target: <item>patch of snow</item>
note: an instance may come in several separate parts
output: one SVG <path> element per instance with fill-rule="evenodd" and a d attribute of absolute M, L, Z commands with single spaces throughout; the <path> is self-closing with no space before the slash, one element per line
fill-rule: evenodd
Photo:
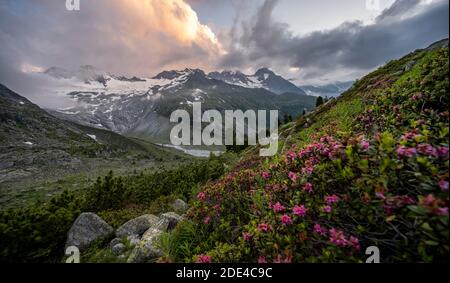
<path fill-rule="evenodd" d="M 97 139 L 96 135 L 93 135 L 87 134 L 87 136 L 96 141 L 97 141 Z"/>
<path fill-rule="evenodd" d="M 57 112 L 70 115 L 76 115 L 80 113 L 80 111 L 74 111 L 62 110 L 64 111 L 58 110 Z"/>

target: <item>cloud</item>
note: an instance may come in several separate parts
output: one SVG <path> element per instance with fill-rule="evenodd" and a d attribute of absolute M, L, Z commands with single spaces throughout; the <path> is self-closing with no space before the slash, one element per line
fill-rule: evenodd
<path fill-rule="evenodd" d="M 425 1 L 413 0 L 398 0 L 390 7 L 382 12 L 371 25 L 359 21 L 347 22 L 331 30 L 319 31 L 302 36 L 297 36 L 292 33 L 287 25 L 274 20 L 272 14 L 278 0 L 266 0 L 251 20 L 241 23 L 242 28 L 229 37 L 236 40 L 230 44 L 228 54 L 224 56 L 220 64 L 221 68 L 235 68 L 268 66 L 286 74 L 292 68 L 299 68 L 299 82 L 328 80 L 349 79 L 361 75 L 391 59 L 397 58 L 417 48 L 424 47 L 437 40 L 448 37 L 448 1 L 444 0 Z"/>
<path fill-rule="evenodd" d="M 35 69 L 57 66 L 74 69 L 81 65 L 92 65 L 109 72 L 127 75 L 153 75 L 163 69 L 194 67 L 209 68 L 224 51 L 211 29 L 200 22 L 195 11 L 184 0 L 111 0 L 81 1 L 81 11 L 66 11 L 64 1 L 44 0 L 2 0 L 0 4 L 0 41 L 2 45 L 0 52 L 0 82 L 8 85 L 29 96 L 37 98 L 41 95 L 35 79 L 30 79 L 31 75 L 23 72 L 23 66 L 31 66 Z"/>

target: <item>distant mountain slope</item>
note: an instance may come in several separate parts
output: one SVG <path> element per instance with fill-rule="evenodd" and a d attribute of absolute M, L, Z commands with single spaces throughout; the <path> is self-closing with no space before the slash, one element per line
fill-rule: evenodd
<path fill-rule="evenodd" d="M 212 72 L 207 75 L 210 77 L 216 79 L 221 80 L 230 84 L 236 85 L 248 88 L 263 88 L 272 92 L 276 94 L 280 94 L 288 92 L 292 93 L 296 93 L 306 95 L 305 91 L 295 85 L 267 68 L 262 68 L 257 71 L 254 75 L 246 75 L 238 71 L 234 71 Z"/>
<path fill-rule="evenodd" d="M 19 147 L 30 146 L 67 148 L 71 146 L 80 146 L 84 145 L 89 146 L 94 145 L 96 142 L 78 129 L 52 116 L 25 98 L 11 91 L 3 85 L 0 85 L 0 116 L 1 126 L 0 138 L 2 147 Z"/>
<path fill-rule="evenodd" d="M 125 159 L 144 159 L 148 162 L 153 162 L 157 159 L 161 161 L 166 158 L 174 158 L 175 155 L 164 149 L 150 145 L 145 147 L 141 144 L 112 132 L 79 125 L 56 118 L 21 96 L 0 84 L 0 182 L 8 181 L 19 178 L 28 177 L 41 172 L 41 175 L 59 170 L 66 171 L 74 171 L 83 170 L 83 160 L 90 159 L 120 158 Z"/>

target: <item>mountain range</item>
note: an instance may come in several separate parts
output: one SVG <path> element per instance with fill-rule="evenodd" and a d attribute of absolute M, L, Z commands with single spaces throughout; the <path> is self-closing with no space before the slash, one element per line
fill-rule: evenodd
<path fill-rule="evenodd" d="M 193 102 L 202 102 L 202 110 L 215 109 L 220 111 L 240 109 L 245 111 L 249 109 L 268 110 L 276 109 L 280 111 L 280 117 L 285 114 L 297 116 L 304 112 L 314 110 L 316 98 L 307 94 L 300 88 L 266 68 L 258 70 L 254 75 L 249 76 L 239 72 L 224 71 L 220 73 L 214 72 L 207 74 L 199 69 L 191 69 L 164 71 L 151 78 L 125 77 L 106 73 L 92 66 L 82 66 L 77 70 L 71 72 L 61 68 L 53 67 L 45 71 L 40 75 L 48 76 L 59 82 L 60 87 L 53 89 L 57 93 L 70 97 L 74 103 L 74 107 L 47 110 L 54 115 L 62 119 L 97 128 L 110 130 L 124 135 L 142 138 L 160 142 L 167 142 L 171 127 L 169 120 L 170 114 L 177 109 L 184 109 L 190 112 Z"/>

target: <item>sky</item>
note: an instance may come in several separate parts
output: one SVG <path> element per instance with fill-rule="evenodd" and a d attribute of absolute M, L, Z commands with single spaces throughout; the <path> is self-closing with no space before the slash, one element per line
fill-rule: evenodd
<path fill-rule="evenodd" d="M 164 70 L 191 68 L 200 68 L 206 71 L 225 70 L 239 70 L 250 74 L 262 67 L 268 67 L 299 85 L 312 84 L 323 84 L 339 81 L 354 80 L 392 59 L 398 58 L 418 48 L 423 48 L 436 41 L 448 37 L 449 11 L 449 0 L 80 0 L 80 11 L 67 11 L 64 0 L 0 0 L 0 82 L 23 94 L 37 92 L 40 84 L 31 74 L 56 66 L 68 69 L 74 69 L 81 65 L 91 65 L 111 73 L 130 76 L 152 76 Z"/>

